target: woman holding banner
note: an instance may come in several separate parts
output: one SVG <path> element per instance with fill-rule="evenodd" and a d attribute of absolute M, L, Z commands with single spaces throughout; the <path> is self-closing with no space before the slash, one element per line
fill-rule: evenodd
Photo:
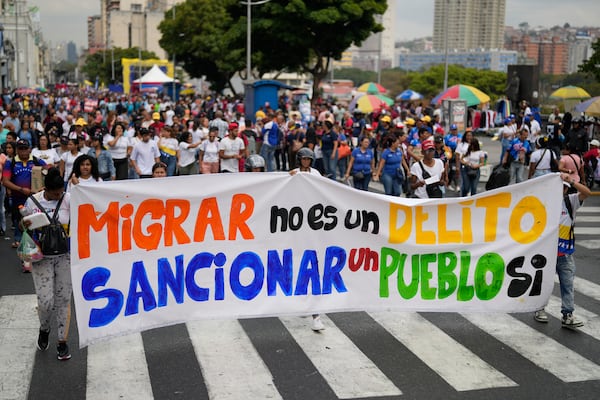
<path fill-rule="evenodd" d="M 71 356 L 67 342 L 70 318 L 70 304 L 72 291 L 70 261 L 70 255 L 68 251 L 66 253 L 53 255 L 44 254 L 44 258 L 35 264 L 31 271 L 38 302 L 38 314 L 40 322 L 40 327 L 37 346 L 40 351 L 48 350 L 51 319 L 55 315 L 58 329 L 57 336 L 58 341 L 57 348 L 57 360 L 69 360 Z M 45 212 L 52 217 L 56 216 L 63 228 L 69 225 L 70 213 L 70 193 L 65 193 L 63 179 L 58 168 L 50 168 L 44 180 L 44 190 L 29 197 L 25 205 L 35 213 Z M 32 222 L 23 220 L 23 225 L 26 229 Z"/>

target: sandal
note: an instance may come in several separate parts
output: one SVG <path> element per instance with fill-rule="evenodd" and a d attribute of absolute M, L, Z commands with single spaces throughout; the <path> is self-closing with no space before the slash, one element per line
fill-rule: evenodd
<path fill-rule="evenodd" d="M 20 244 L 19 242 L 13 242 L 11 245 L 12 248 L 18 248 Z"/>

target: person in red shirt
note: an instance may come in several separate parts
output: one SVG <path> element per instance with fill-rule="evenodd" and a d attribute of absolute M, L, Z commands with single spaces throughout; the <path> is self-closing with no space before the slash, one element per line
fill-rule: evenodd
<path fill-rule="evenodd" d="M 584 164 L 584 168 L 586 175 L 588 186 L 592 189 L 594 181 L 600 174 L 600 170 L 598 174 L 596 172 L 598 168 L 598 163 L 600 156 L 600 143 L 597 139 L 593 139 L 589 144 L 591 148 L 583 154 Z"/>

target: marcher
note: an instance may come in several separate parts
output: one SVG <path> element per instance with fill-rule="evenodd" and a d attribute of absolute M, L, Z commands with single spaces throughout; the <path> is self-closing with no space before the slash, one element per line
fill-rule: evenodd
<path fill-rule="evenodd" d="M 71 176 L 67 188 L 67 193 L 70 193 L 73 185 L 84 184 L 92 184 L 102 182 L 98 168 L 97 162 L 95 158 L 86 154 L 83 154 L 75 160 Z"/>
<path fill-rule="evenodd" d="M 411 178 L 411 186 L 414 191 L 414 195 L 419 198 L 429 198 L 433 197 L 428 191 L 427 186 L 431 185 L 430 192 L 438 197 L 442 197 L 443 193 L 440 188 L 446 185 L 447 179 L 445 175 L 445 170 L 442 160 L 433 157 L 435 151 L 433 142 L 430 139 L 422 143 L 423 160 L 419 162 L 415 162 L 410 168 Z M 435 181 L 428 184 L 424 180 L 431 179 Z"/>
<path fill-rule="evenodd" d="M 218 127 L 211 127 L 208 136 L 208 140 L 203 141 L 200 146 L 199 155 L 199 162 L 201 169 L 201 174 L 218 173 L 219 171 L 219 142 L 220 141 L 216 140 L 218 133 Z"/>
<path fill-rule="evenodd" d="M 510 165 L 511 177 L 514 178 L 515 183 L 521 183 L 524 179 L 524 172 L 526 165 L 527 155 L 531 153 L 531 148 L 527 139 L 528 135 L 528 130 L 522 129 L 516 138 L 511 141 L 508 149 L 505 153 L 502 163 L 505 165 Z"/>
<path fill-rule="evenodd" d="M 161 178 L 166 177 L 168 176 L 167 169 L 167 165 L 160 161 L 157 161 L 152 167 L 152 178 Z"/>
<path fill-rule="evenodd" d="M 150 134 L 149 130 L 145 128 L 141 128 L 140 133 L 143 139 L 135 145 L 131 154 L 131 164 L 140 178 L 151 178 L 153 173 L 152 169 L 154 165 L 160 161 L 160 153 L 157 145 L 155 141 L 150 139 Z"/>
<path fill-rule="evenodd" d="M 33 280 L 38 302 L 38 314 L 40 322 L 40 327 L 37 346 L 40 351 L 48 350 L 52 315 L 55 315 L 58 329 L 57 336 L 57 360 L 69 360 L 71 356 L 67 342 L 69 330 L 71 294 L 72 290 L 70 264 L 70 255 L 67 248 L 67 253 L 52 255 L 45 254 L 43 259 L 36 263 L 32 271 Z M 50 216 L 55 216 L 66 231 L 69 224 L 70 212 L 70 195 L 64 191 L 63 180 L 59 170 L 54 167 L 48 170 L 44 180 L 44 190 L 30 197 L 24 205 L 36 213 L 45 212 Z M 31 225 L 28 220 L 24 225 Z"/>
<path fill-rule="evenodd" d="M 103 181 L 116 180 L 116 169 L 113 162 L 111 153 L 103 147 L 103 136 L 101 132 L 96 132 L 92 137 L 92 149 L 91 147 L 87 154 L 88 155 L 96 159 L 97 161 L 99 173 Z"/>
<path fill-rule="evenodd" d="M 467 151 L 461 158 L 461 163 L 465 171 L 462 189 L 461 196 L 474 195 L 477 193 L 477 188 L 479 181 L 481 168 L 484 164 L 485 160 L 485 153 L 480 148 L 480 144 L 478 138 L 473 138 L 471 141 Z"/>
<path fill-rule="evenodd" d="M 405 179 L 408 168 L 400 146 L 400 139 L 394 135 L 388 135 L 383 141 L 383 145 L 384 149 L 379 162 L 377 170 L 373 176 L 373 180 L 377 181 L 381 180 L 386 195 L 401 196 L 403 183 Z"/>
<path fill-rule="evenodd" d="M 264 172 L 265 170 L 265 161 L 263 157 L 257 154 L 251 154 L 245 161 L 245 172 Z"/>
<path fill-rule="evenodd" d="M 320 176 L 322 175 L 315 169 L 311 167 L 312 164 L 315 158 L 313 151 L 307 148 L 301 148 L 297 153 L 297 163 L 299 167 L 290 171 L 290 175 L 294 175 L 297 173 L 307 173 Z M 311 329 L 316 332 L 319 332 L 325 329 L 325 327 L 321 319 L 319 314 L 312 314 L 312 322 Z"/>
<path fill-rule="evenodd" d="M 562 327 L 572 329 L 577 329 L 585 324 L 573 315 L 574 309 L 574 281 L 576 268 L 574 259 L 575 243 L 574 229 L 576 212 L 582 205 L 584 200 L 591 195 L 590 189 L 580 182 L 573 181 L 569 174 L 560 174 L 563 181 L 563 198 L 561 214 L 559 225 L 558 255 L 557 258 L 556 269 L 559 279 L 561 298 Z M 548 323 L 548 316 L 543 307 L 542 309 L 535 312 L 534 317 L 537 322 Z M 575 193 L 567 194 L 572 188 Z"/>
<path fill-rule="evenodd" d="M 367 136 L 363 136 L 360 141 L 359 146 L 352 151 L 346 172 L 343 180 L 348 180 L 351 174 L 353 178 L 353 184 L 356 189 L 368 191 L 368 186 L 375 168 L 375 159 L 373 150 L 369 148 L 370 140 Z"/>
<path fill-rule="evenodd" d="M 198 164 L 196 161 L 196 156 L 198 152 L 198 146 L 202 143 L 199 141 L 192 144 L 193 137 L 192 133 L 186 131 L 181 134 L 178 153 L 178 167 L 179 175 L 193 175 L 198 174 Z"/>
<path fill-rule="evenodd" d="M 245 148 L 243 140 L 237 136 L 239 127 L 237 123 L 233 122 L 229 124 L 229 134 L 219 142 L 219 157 L 221 161 L 221 172 L 231 172 L 235 173 L 239 172 L 239 160 L 243 158 Z"/>

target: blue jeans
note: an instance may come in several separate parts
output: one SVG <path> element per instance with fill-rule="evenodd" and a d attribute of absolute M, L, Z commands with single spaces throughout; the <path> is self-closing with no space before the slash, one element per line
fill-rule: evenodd
<path fill-rule="evenodd" d="M 323 150 L 323 160 L 324 166 L 325 176 L 331 179 L 336 180 L 337 158 L 337 150 L 332 159 L 333 150 Z"/>
<path fill-rule="evenodd" d="M 510 165 L 511 176 L 515 176 L 515 183 L 518 183 L 524 181 L 523 177 L 525 166 L 524 164 L 517 161 L 513 161 Z"/>
<path fill-rule="evenodd" d="M 266 168 L 267 172 L 273 172 L 275 169 L 275 158 L 274 154 L 275 154 L 276 147 L 269 144 L 265 142 L 263 142 L 263 143 L 260 150 L 260 154 L 264 159 L 266 164 Z"/>
<path fill-rule="evenodd" d="M 556 270 L 559 277 L 560 290 L 561 294 L 561 310 L 562 314 L 572 313 L 574 310 L 574 281 L 576 265 L 575 264 L 573 254 L 558 256 L 557 259 Z"/>
<path fill-rule="evenodd" d="M 470 193 L 471 195 L 475 195 L 477 192 L 477 187 L 479 182 L 480 176 L 480 171 L 478 168 L 476 176 L 468 176 L 467 172 L 467 168 L 463 167 L 461 170 L 461 178 L 462 182 L 461 189 L 461 196 L 465 196 Z"/>
<path fill-rule="evenodd" d="M 371 174 L 370 172 L 368 173 L 364 173 L 364 178 L 360 179 L 355 178 L 353 174 L 353 186 L 357 189 L 365 191 L 369 191 L 368 190 L 369 183 L 371 179 Z"/>
<path fill-rule="evenodd" d="M 381 178 L 381 183 L 383 184 L 385 193 L 386 195 L 399 196 L 403 193 L 401 187 L 402 183 L 402 179 L 398 178 L 397 176 L 384 173 L 382 173 Z"/>
<path fill-rule="evenodd" d="M 165 153 L 161 153 L 160 160 L 167 165 L 167 176 L 174 176 L 176 171 L 177 161 L 177 157 L 175 156 L 169 155 Z"/>

